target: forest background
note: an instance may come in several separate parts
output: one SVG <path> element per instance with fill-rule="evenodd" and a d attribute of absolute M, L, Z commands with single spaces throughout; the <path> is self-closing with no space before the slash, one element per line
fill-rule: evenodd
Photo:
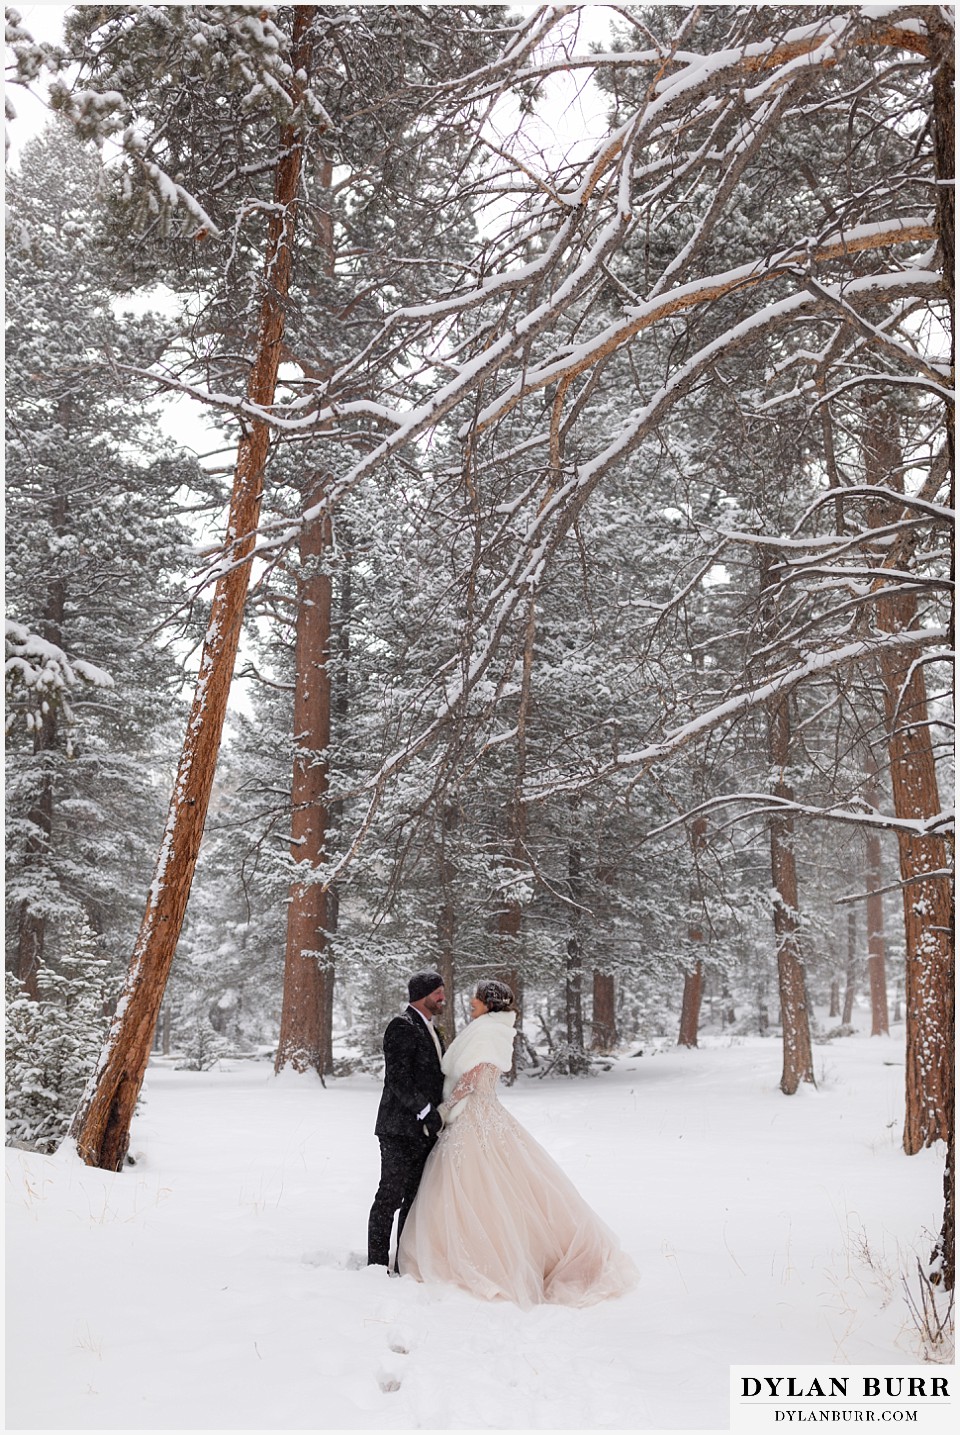
<path fill-rule="evenodd" d="M 477 974 L 500 972 L 523 996 L 518 1072 L 586 1075 L 609 1051 L 667 1042 L 695 1047 L 702 1027 L 782 1041 L 784 1097 L 815 1081 L 812 1040 L 850 1031 L 853 1003 L 868 1001 L 874 1035 L 902 1034 L 906 1058 L 905 1153 L 945 1143 L 945 1211 L 928 1278 L 952 1286 L 953 960 L 949 929 L 950 729 L 953 239 L 953 12 L 930 6 L 618 6 L 597 44 L 578 31 L 592 7 L 240 6 L 76 6 L 58 46 L 36 41 L 8 11 L 11 92 L 48 83 L 58 123 L 25 147 L 7 185 L 8 1138 L 49 1151 L 70 1133 L 85 1161 L 120 1170 L 151 1049 L 202 1069 L 229 1050 L 323 1079 L 378 1063 L 380 1036 L 413 967 L 437 965 L 449 990 L 448 1037 Z M 556 145 L 557 113 L 588 80 L 593 99 L 577 143 Z M 187 398 L 206 416 L 200 454 L 161 431 Z M 830 1011 L 828 1030 L 810 1029 L 814 1005 Z M 235 675 L 247 697 L 226 714 Z"/>

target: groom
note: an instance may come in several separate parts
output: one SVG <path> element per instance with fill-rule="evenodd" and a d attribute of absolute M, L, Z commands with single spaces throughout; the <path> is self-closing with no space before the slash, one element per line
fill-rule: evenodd
<path fill-rule="evenodd" d="M 444 988 L 438 973 L 426 971 L 414 974 L 408 981 L 409 1003 L 403 1014 L 390 1021 L 382 1041 L 386 1062 L 383 1093 L 375 1127 L 381 1149 L 381 1178 L 368 1221 L 368 1264 L 388 1266 L 394 1213 L 400 1208 L 397 1243 L 418 1188 L 424 1166 L 443 1124 L 438 1108 L 443 1098 L 442 1043 L 432 1021 L 444 1008 Z"/>

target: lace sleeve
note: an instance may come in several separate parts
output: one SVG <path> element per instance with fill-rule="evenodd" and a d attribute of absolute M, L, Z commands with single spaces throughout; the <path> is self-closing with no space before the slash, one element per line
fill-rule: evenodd
<path fill-rule="evenodd" d="M 480 1063 L 464 1073 L 456 1084 L 448 1099 L 451 1106 L 475 1091 L 486 1068 L 490 1064 Z"/>

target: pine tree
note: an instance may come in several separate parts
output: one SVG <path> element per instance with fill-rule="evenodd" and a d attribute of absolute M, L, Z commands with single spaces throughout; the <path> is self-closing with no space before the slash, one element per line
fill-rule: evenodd
<path fill-rule="evenodd" d="M 195 479 L 195 467 L 169 449 L 143 405 L 142 389 L 113 365 L 144 363 L 164 340 L 156 320 L 117 317 L 109 300 L 109 273 L 97 220 L 99 168 L 95 158 L 58 124 L 24 149 L 21 169 L 8 182 L 7 319 L 7 446 L 6 461 L 8 637 L 7 962 L 31 991 L 44 962 L 57 963 L 60 928 L 83 912 L 117 958 L 136 914 L 131 885 L 146 868 L 151 835 L 160 817 L 151 778 L 166 759 L 167 728 L 179 680 L 178 663 L 163 645 L 162 628 L 178 606 L 187 535 L 177 512 L 177 490 Z"/>
<path fill-rule="evenodd" d="M 40 975 L 38 998 L 32 999 L 13 975 L 6 973 L 5 1029 L 7 1137 L 41 1151 L 53 1152 L 65 1136 L 105 1034 L 112 995 L 111 965 L 84 915 L 76 913 L 65 922 L 60 935 L 58 971 L 45 966 Z"/>

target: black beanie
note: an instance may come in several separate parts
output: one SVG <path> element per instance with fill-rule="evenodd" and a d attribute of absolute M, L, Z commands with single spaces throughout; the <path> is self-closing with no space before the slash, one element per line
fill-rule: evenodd
<path fill-rule="evenodd" d="M 443 986 L 443 979 L 437 972 L 423 971 L 412 975 L 408 983 L 408 998 L 411 1003 L 421 1000 L 435 990 Z"/>

